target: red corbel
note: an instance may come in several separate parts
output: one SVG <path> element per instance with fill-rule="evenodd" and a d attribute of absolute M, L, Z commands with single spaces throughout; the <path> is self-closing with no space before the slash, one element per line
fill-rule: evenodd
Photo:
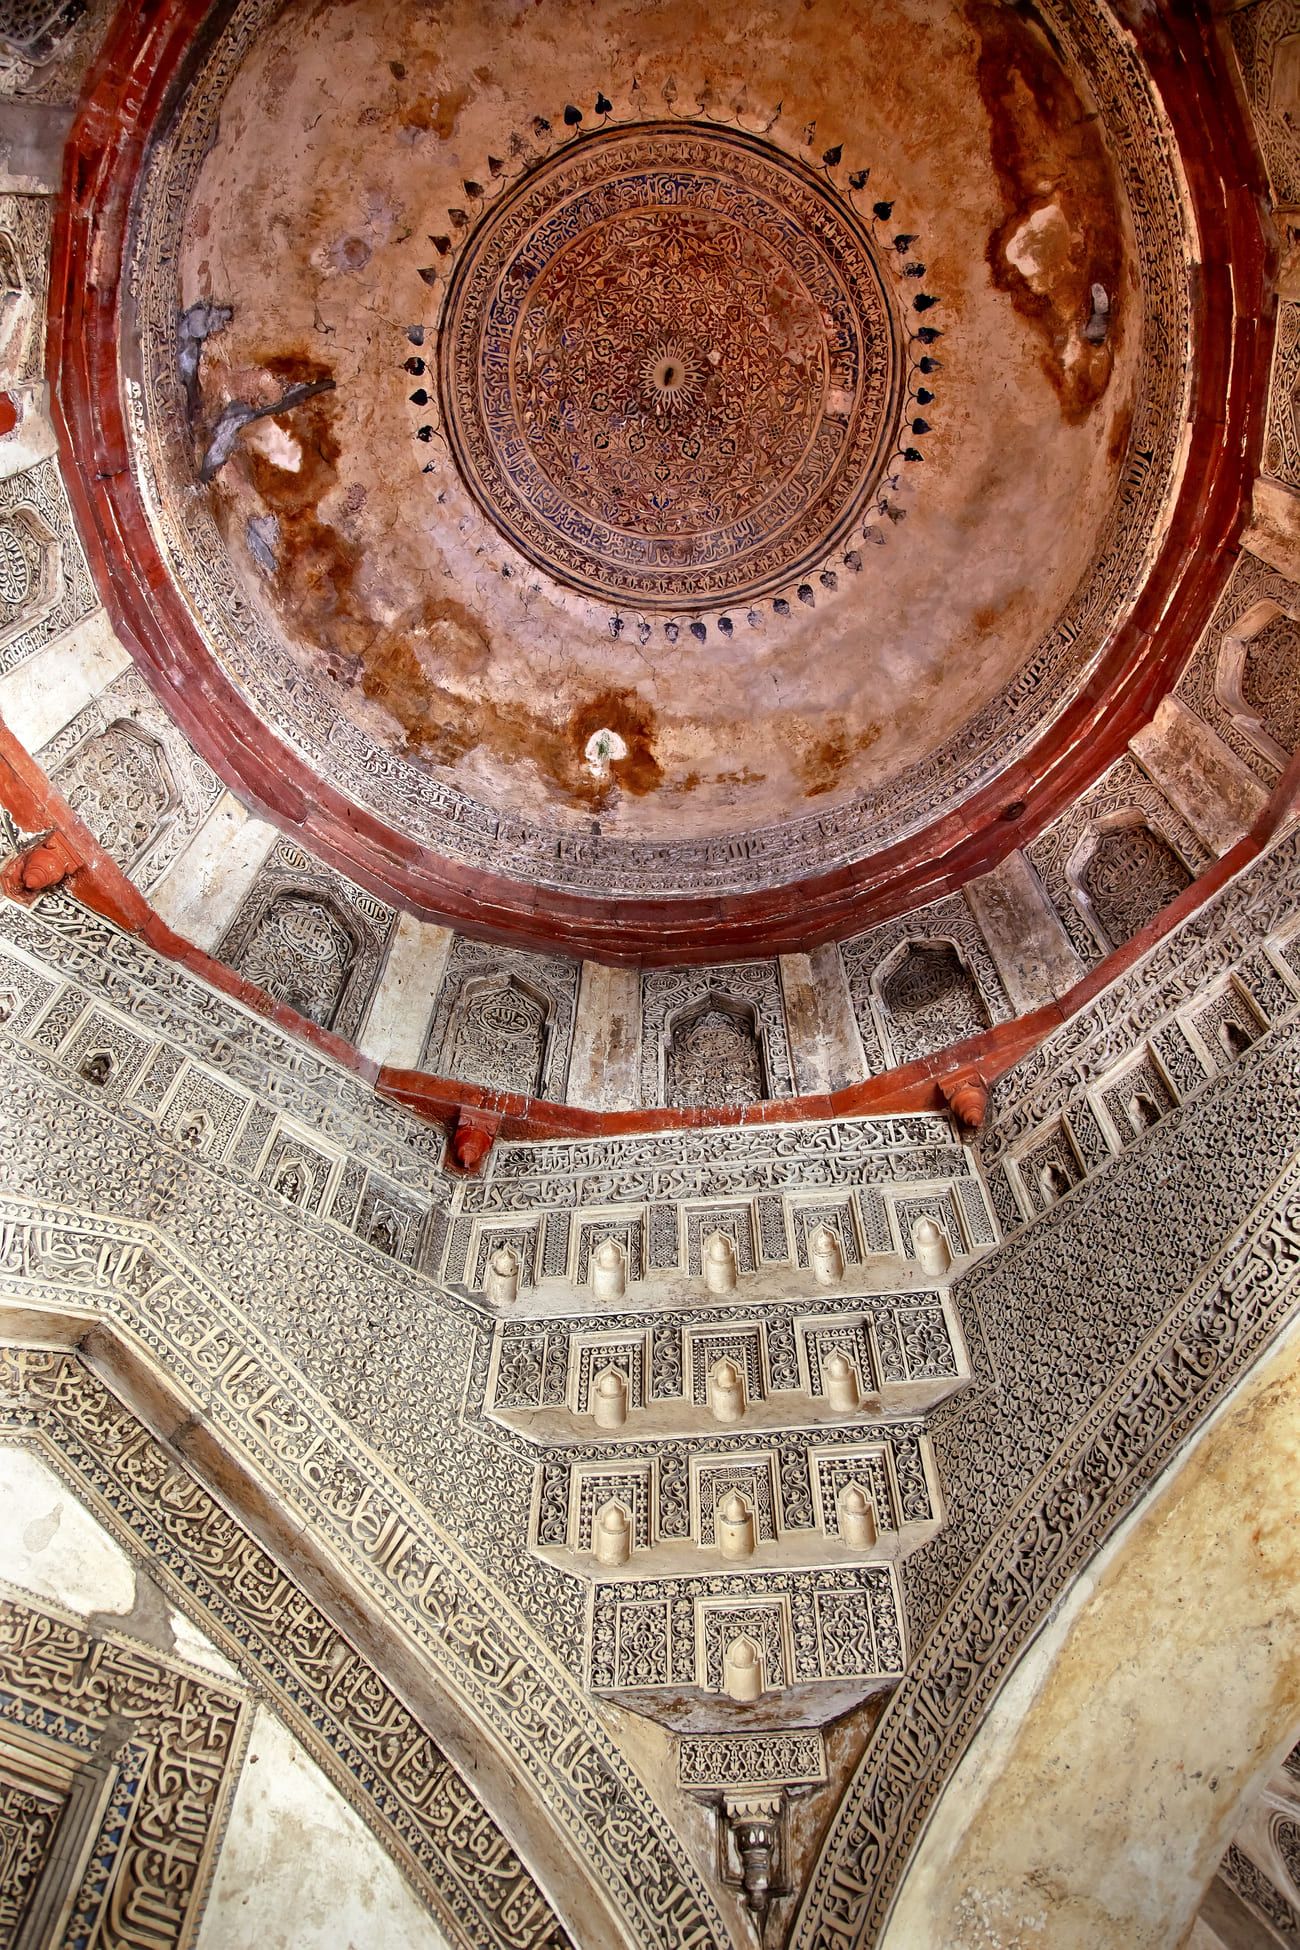
<path fill-rule="evenodd" d="M 457 1167 L 466 1174 L 475 1174 L 480 1170 L 501 1127 L 501 1117 L 490 1112 L 462 1107 L 458 1112 L 451 1136 L 451 1153 Z"/>
<path fill-rule="evenodd" d="M 56 829 L 37 837 L 21 850 L 8 858 L 0 868 L 0 888 L 12 899 L 28 905 L 41 894 L 59 886 L 80 868 L 82 863 Z"/>

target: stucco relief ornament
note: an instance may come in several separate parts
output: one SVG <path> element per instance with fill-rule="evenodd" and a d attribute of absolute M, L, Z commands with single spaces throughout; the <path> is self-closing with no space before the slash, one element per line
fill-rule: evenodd
<path fill-rule="evenodd" d="M 434 237 L 447 263 L 420 273 L 442 297 L 436 330 L 418 337 L 434 356 L 406 363 L 436 373 L 438 425 L 421 424 L 417 437 L 444 441 L 466 488 L 484 516 L 519 553 L 567 588 L 639 613 L 676 612 L 704 642 L 700 613 L 771 598 L 778 615 L 836 589 L 839 569 L 862 566 L 856 543 L 879 539 L 902 464 L 922 458 L 912 441 L 930 430 L 919 409 L 933 398 L 918 375 L 938 367 L 928 348 L 941 334 L 921 318 L 934 299 L 920 291 L 911 235 L 888 238 L 892 204 L 864 205 L 868 171 L 853 171 L 843 192 L 835 179 L 841 151 L 829 148 L 817 166 L 734 124 L 676 118 L 618 125 L 603 95 L 601 126 L 587 130 L 576 107 L 564 111 L 570 135 L 549 154 L 531 156 L 517 178 L 473 185 L 482 211 L 452 213 L 464 238 Z M 412 394 L 425 418 L 429 391 Z"/>

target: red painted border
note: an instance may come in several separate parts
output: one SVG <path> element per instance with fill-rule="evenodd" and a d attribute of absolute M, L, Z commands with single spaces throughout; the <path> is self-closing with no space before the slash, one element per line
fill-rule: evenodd
<path fill-rule="evenodd" d="M 1300 753 L 1293 758 L 1254 829 L 1126 944 L 1095 967 L 1057 1003 L 1004 1023 L 928 1057 L 833 1092 L 776 1100 L 742 1107 L 672 1108 L 609 1112 L 592 1111 L 420 1072 L 379 1065 L 340 1037 L 311 1023 L 170 929 L 70 808 L 14 735 L 0 721 L 0 801 L 23 831 L 57 836 L 49 852 L 67 867 L 64 883 L 77 900 L 276 1026 L 315 1047 L 391 1100 L 451 1131 L 466 1112 L 491 1134 L 524 1139 L 598 1137 L 703 1127 L 749 1127 L 945 1109 L 944 1085 L 968 1079 L 990 1085 L 1090 1001 L 1263 851 L 1275 834 L 1300 812 Z M 3 891 L 13 893 L 19 882 L 10 864 L 0 872 Z M 447 1167 L 457 1169 L 449 1149 Z"/>
<path fill-rule="evenodd" d="M 316 777 L 242 702 L 205 646 L 155 546 L 128 463 L 121 403 L 122 262 L 134 186 L 147 144 L 210 12 L 208 0 L 137 0 L 122 6 L 89 80 L 69 142 L 53 249 L 48 364 L 65 477 L 100 594 L 134 659 L 195 746 L 244 801 L 374 893 L 429 918 L 491 938 L 608 961 L 672 964 L 781 953 L 857 932 L 957 888 L 1039 832 L 1113 762 L 1169 689 L 1207 622 L 1230 570 L 1261 448 L 1272 345 L 1271 265 L 1260 219 L 1264 182 L 1235 81 L 1205 10 L 1181 0 L 1141 12 L 1134 33 L 1176 132 L 1202 242 L 1188 458 L 1169 533 L 1133 610 L 1107 650 L 1092 682 L 1033 751 L 955 813 L 853 866 L 759 893 L 662 900 L 608 900 L 543 889 L 464 867 L 426 851 Z"/>

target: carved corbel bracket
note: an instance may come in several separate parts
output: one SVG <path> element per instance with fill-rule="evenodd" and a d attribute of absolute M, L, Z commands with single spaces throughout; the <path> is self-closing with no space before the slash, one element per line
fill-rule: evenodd
<path fill-rule="evenodd" d="M 475 1174 L 481 1169 L 500 1130 L 502 1121 L 499 1115 L 478 1109 L 462 1107 L 458 1111 L 450 1140 L 451 1157 L 457 1169 L 466 1174 Z"/>
<path fill-rule="evenodd" d="M 11 898 L 24 904 L 30 904 L 41 894 L 59 886 L 76 872 L 82 864 L 57 828 L 31 838 L 0 865 L 0 889 Z"/>
<path fill-rule="evenodd" d="M 942 1097 L 964 1134 L 976 1132 L 982 1125 L 988 1108 L 989 1096 L 988 1088 L 978 1076 L 972 1073 L 960 1074 L 940 1079 L 938 1085 Z"/>

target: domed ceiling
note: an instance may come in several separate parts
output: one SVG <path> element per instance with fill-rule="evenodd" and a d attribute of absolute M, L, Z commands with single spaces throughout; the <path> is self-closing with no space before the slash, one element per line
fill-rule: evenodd
<path fill-rule="evenodd" d="M 1173 140 L 1128 41 L 1096 4 L 1014 9 L 991 0 L 687 0 L 511 5 L 241 0 L 190 56 L 137 185 L 126 271 L 124 354 L 132 468 L 158 554 L 206 661 L 188 696 L 228 693 L 268 737 L 256 797 L 291 779 L 298 819 L 332 804 L 333 830 L 380 836 L 352 865 L 430 864 L 461 892 L 479 886 L 489 922 L 598 904 L 750 897 L 826 874 L 844 876 L 1001 786 L 1072 710 L 1086 731 L 1100 724 L 1100 681 L 1160 551 L 1183 456 L 1194 249 Z M 222 770 L 237 774 L 248 733 L 215 740 Z M 174 625 L 166 680 L 186 692 Z"/>

